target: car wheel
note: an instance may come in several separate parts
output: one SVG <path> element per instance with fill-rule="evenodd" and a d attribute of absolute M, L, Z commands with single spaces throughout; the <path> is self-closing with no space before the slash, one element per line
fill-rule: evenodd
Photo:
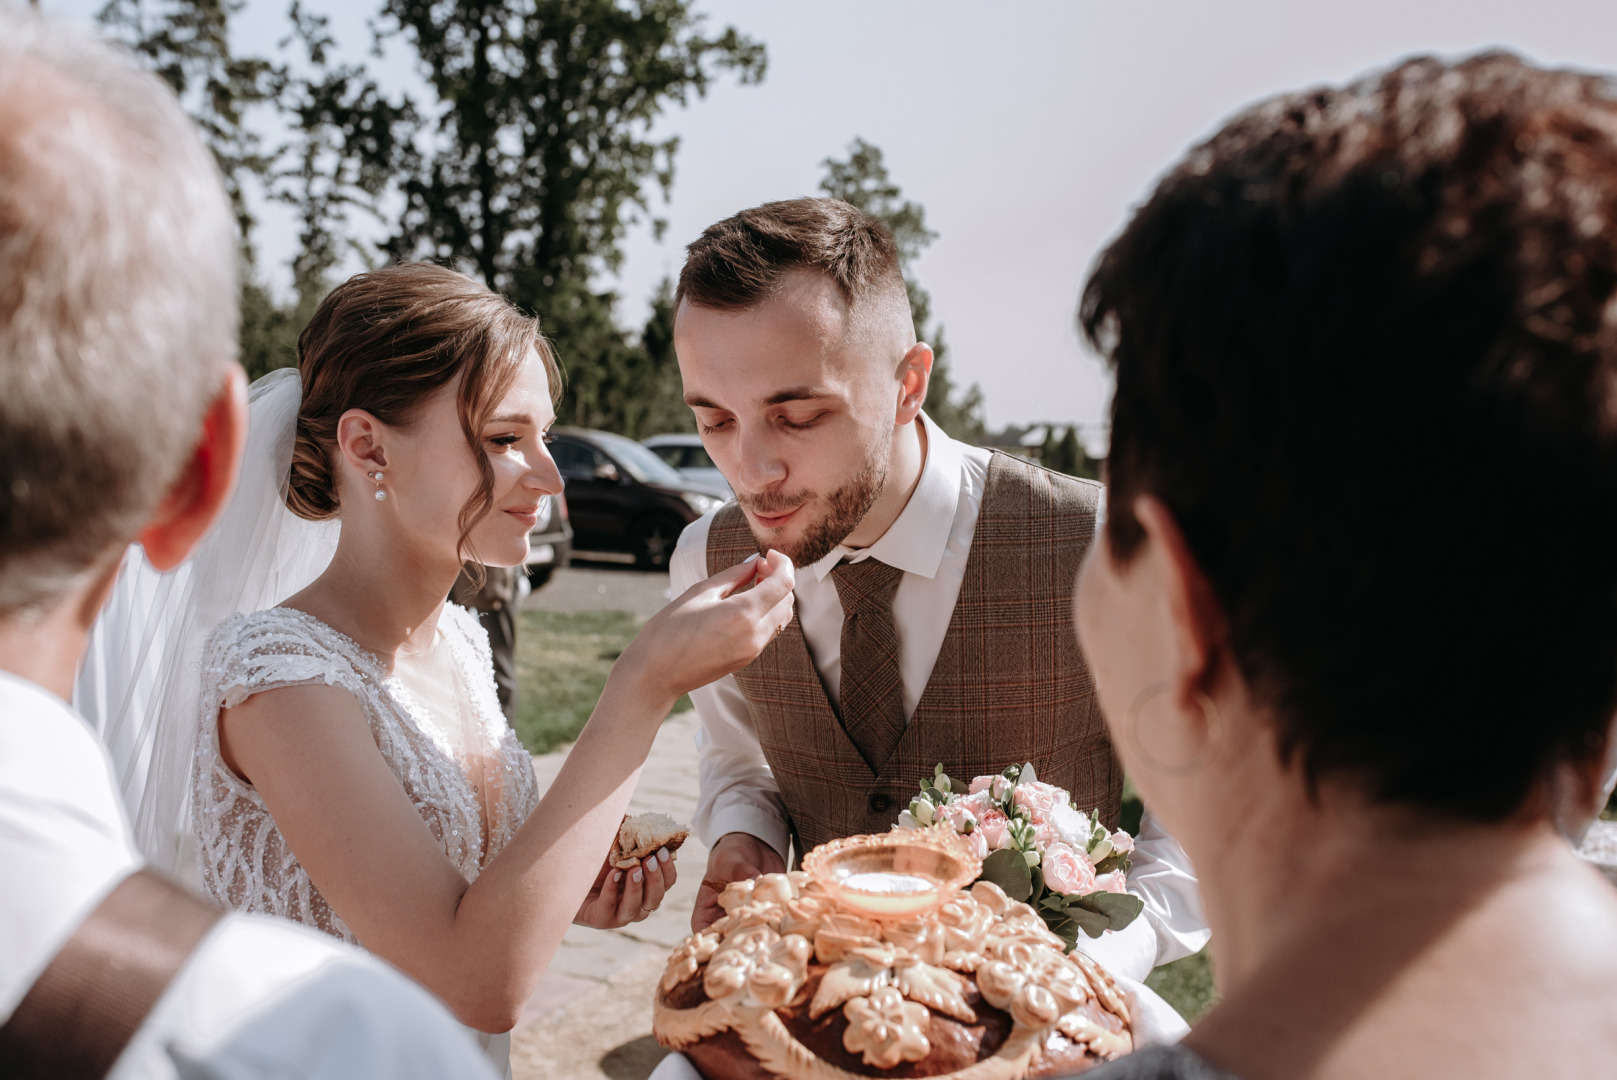
<path fill-rule="evenodd" d="M 547 584 L 552 577 L 554 569 L 553 565 L 535 565 L 527 568 L 527 574 L 531 590 L 537 590 Z"/>
<path fill-rule="evenodd" d="M 655 516 L 638 520 L 631 531 L 630 545 L 638 566 L 650 569 L 663 569 L 667 567 L 684 524 L 673 517 Z"/>

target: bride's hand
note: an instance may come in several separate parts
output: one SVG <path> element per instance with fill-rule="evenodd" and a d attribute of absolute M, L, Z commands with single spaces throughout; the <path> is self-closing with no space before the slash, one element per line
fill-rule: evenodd
<path fill-rule="evenodd" d="M 790 558 L 773 550 L 763 558 L 756 557 L 713 576 L 689 589 L 646 623 L 614 668 L 615 676 L 620 671 L 671 702 L 691 690 L 704 686 L 751 663 L 792 618 L 794 571 Z"/>
<path fill-rule="evenodd" d="M 668 889 L 672 888 L 677 878 L 677 872 L 671 853 L 664 849 L 646 858 L 638 867 L 626 870 L 614 868 L 609 859 L 605 860 L 589 893 L 575 916 L 574 923 L 600 929 L 613 929 L 643 920 L 659 907 Z"/>

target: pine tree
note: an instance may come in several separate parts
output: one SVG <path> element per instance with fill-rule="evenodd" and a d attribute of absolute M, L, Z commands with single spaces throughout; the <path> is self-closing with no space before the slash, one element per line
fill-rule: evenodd
<path fill-rule="evenodd" d="M 917 336 L 931 345 L 935 356 L 925 407 L 928 416 L 953 437 L 970 442 L 983 442 L 987 434 L 982 414 L 983 402 L 980 389 L 975 383 L 958 396 L 949 370 L 943 325 L 932 323 L 930 294 L 921 287 L 911 271 L 911 264 L 939 235 L 925 225 L 924 208 L 918 203 L 903 199 L 901 188 L 891 179 L 879 148 L 857 136 L 850 144 L 846 161 L 828 158 L 821 163 L 826 172 L 819 185 L 823 193 L 851 204 L 887 223 L 897 245 Z"/>

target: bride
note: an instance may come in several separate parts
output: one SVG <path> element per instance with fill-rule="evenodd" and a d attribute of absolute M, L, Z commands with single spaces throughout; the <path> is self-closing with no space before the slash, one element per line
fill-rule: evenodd
<path fill-rule="evenodd" d="M 778 553 L 704 581 L 651 619 L 615 665 L 599 702 L 552 787 L 540 798 L 529 758 L 507 726 L 496 700 L 488 641 L 473 615 L 444 601 L 464 561 L 520 566 L 541 498 L 563 487 L 546 447 L 559 374 L 535 323 L 479 283 L 441 267 L 412 263 L 358 275 L 328 295 L 299 339 L 297 372 L 277 372 L 254 385 L 251 460 L 220 533 L 188 575 L 189 612 L 228 611 L 203 646 L 189 790 L 204 891 L 228 907 L 289 917 L 365 947 L 423 983 L 478 1033 L 509 1031 L 572 921 L 605 928 L 646 917 L 675 878 L 666 850 L 627 873 L 604 861 L 659 724 L 682 694 L 747 664 L 791 616 L 792 567 Z M 507 1040 L 483 1038 L 502 1068 Z M 255 591 L 272 607 L 242 602 Z M 183 647 L 164 659 L 184 666 Z M 239 593 L 221 604 L 208 593 Z"/>

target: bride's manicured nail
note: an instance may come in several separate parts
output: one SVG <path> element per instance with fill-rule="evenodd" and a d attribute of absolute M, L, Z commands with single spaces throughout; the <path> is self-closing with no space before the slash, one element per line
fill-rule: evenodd
<path fill-rule="evenodd" d="M 638 883 L 642 881 L 643 875 L 642 870 L 636 869 L 633 873 L 631 879 L 633 882 Z"/>
<path fill-rule="evenodd" d="M 755 553 L 743 560 L 743 565 L 751 563 L 759 559 L 761 554 Z"/>
<path fill-rule="evenodd" d="M 613 882 L 616 883 L 621 882 L 623 878 L 623 870 L 615 870 L 613 874 Z"/>
<path fill-rule="evenodd" d="M 657 859 L 661 862 L 666 863 L 670 857 L 670 853 L 666 847 L 662 847 L 657 854 Z"/>

